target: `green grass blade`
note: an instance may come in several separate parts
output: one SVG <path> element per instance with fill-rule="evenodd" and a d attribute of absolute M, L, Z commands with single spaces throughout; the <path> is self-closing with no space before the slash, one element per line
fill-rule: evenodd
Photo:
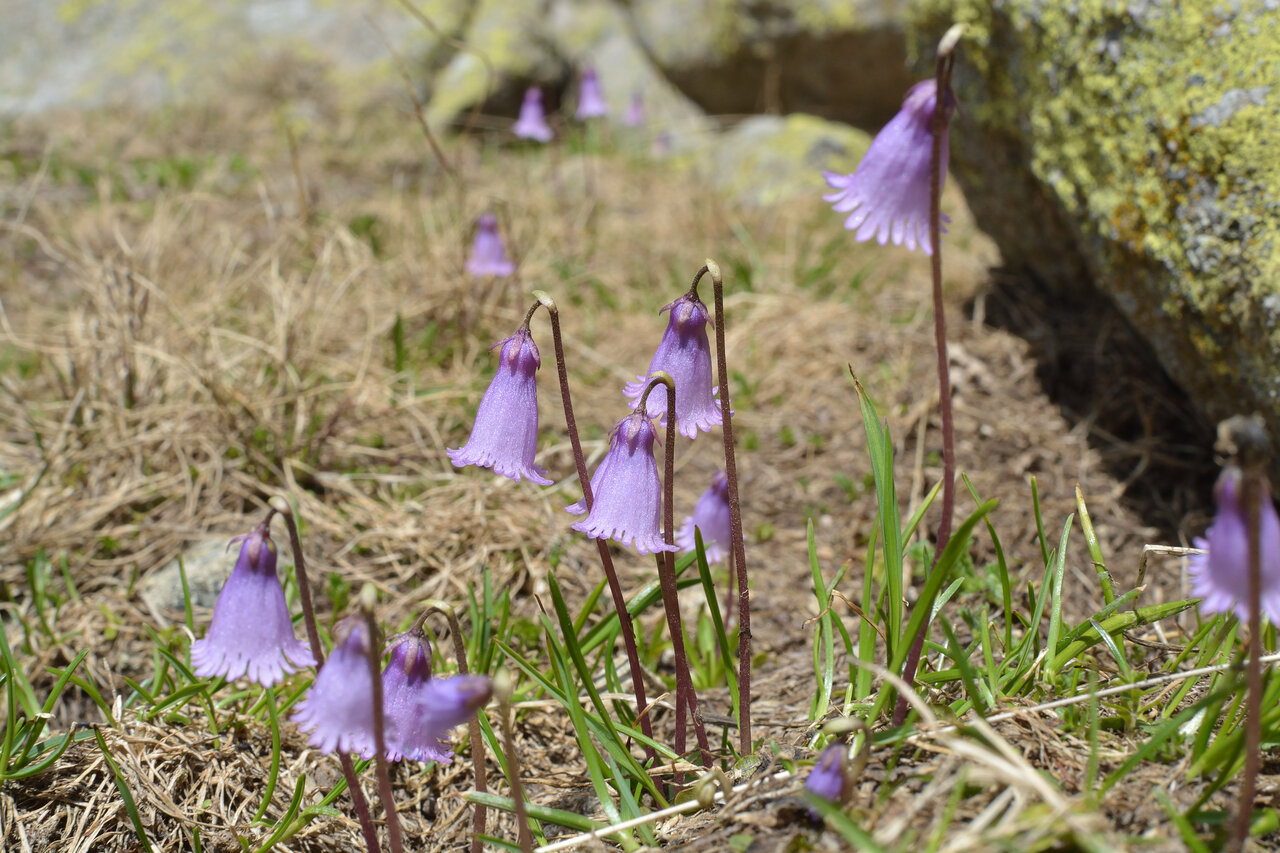
<path fill-rule="evenodd" d="M 825 717 L 830 707 L 831 692 L 834 684 L 834 661 L 835 657 L 834 634 L 831 623 L 831 597 L 824 582 L 817 554 L 813 523 L 811 518 L 807 525 L 807 539 L 813 591 L 821 615 L 818 619 L 813 646 L 814 672 L 818 688 L 809 708 L 809 720 L 815 721 Z"/>
<path fill-rule="evenodd" d="M 118 766 L 112 757 L 100 730 L 94 729 L 94 735 L 102 755 L 111 772 L 122 801 L 142 850 L 146 853 L 152 853 L 152 849 L 133 796 Z"/>
<path fill-rule="evenodd" d="M 859 399 L 876 489 L 882 547 L 885 559 L 885 574 L 888 596 L 889 623 L 887 632 L 891 643 L 896 645 L 902 636 L 903 604 L 902 577 L 903 557 L 900 510 L 897 501 L 894 479 L 892 442 L 887 422 L 882 421 L 874 405 L 862 385 L 855 379 L 855 386 Z M 893 648 L 890 655 L 897 658 L 900 650 Z"/>
<path fill-rule="evenodd" d="M 1102 553 L 1100 544 L 1095 533 L 1082 491 L 1077 483 L 1076 490 L 1077 509 L 1081 526 L 1087 541 L 1092 563 L 1100 583 L 1104 604 L 1109 604 L 1114 601 L 1115 596 L 1111 578 L 1106 566 L 1105 559 Z"/>
<path fill-rule="evenodd" d="M 575 813 L 541 806 L 528 803 L 525 809 L 530 818 L 582 833 L 594 832 L 607 825 Z M 509 813 L 515 813 L 514 801 L 510 798 L 487 792 L 468 792 L 466 797 L 469 802 Z"/>
<path fill-rule="evenodd" d="M 1062 593 L 1068 542 L 1074 519 L 1072 515 L 1068 515 L 1056 554 L 1056 558 L 1052 578 L 1052 590 L 1050 598 L 1050 623 L 1047 641 L 1047 662 L 1046 673 L 1050 683 L 1056 677 L 1055 657 L 1058 651 L 1058 645 L 1062 627 Z"/>

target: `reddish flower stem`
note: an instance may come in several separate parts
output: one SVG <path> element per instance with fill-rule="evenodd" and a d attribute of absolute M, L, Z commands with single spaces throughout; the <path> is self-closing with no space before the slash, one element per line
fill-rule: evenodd
<path fill-rule="evenodd" d="M 1248 547 L 1248 597 L 1249 619 L 1248 654 L 1246 673 L 1247 692 L 1245 725 L 1244 766 L 1239 795 L 1239 808 L 1226 849 L 1232 853 L 1244 850 L 1248 839 L 1255 803 L 1256 783 L 1261 761 L 1261 722 L 1263 707 L 1261 597 L 1262 580 L 1261 559 L 1261 516 L 1264 501 L 1270 500 L 1270 490 L 1266 472 L 1269 440 L 1261 418 L 1236 416 L 1220 424 L 1218 449 L 1234 455 L 1242 471 L 1241 496 L 1247 523 Z"/>
<path fill-rule="evenodd" d="M 468 721 L 476 791 L 482 793 L 487 792 L 487 781 L 486 758 L 483 742 L 483 734 L 477 712 L 471 715 Z M 448 622 L 455 655 L 458 672 L 461 676 L 469 674 L 465 641 L 462 634 L 460 623 L 453 608 L 444 602 L 431 602 L 426 612 L 436 611 L 444 615 Z M 483 847 L 480 837 L 485 833 L 486 821 L 486 810 L 484 806 L 475 803 L 473 815 L 473 833 L 471 841 L 471 853 L 482 853 Z"/>
<path fill-rule="evenodd" d="M 652 741 L 652 725 L 649 719 L 643 676 L 636 643 L 634 625 L 626 606 L 626 601 L 606 541 L 601 539 L 595 539 L 597 550 L 611 593 L 621 628 L 631 673 L 638 721 L 643 734 Z M 553 299 L 543 291 L 533 291 L 538 303 L 546 308 L 551 324 L 555 358 L 567 430 L 586 508 L 590 513 L 594 499 L 572 404 L 557 305 Z M 646 743 L 643 750 L 649 759 L 656 759 L 656 752 Z M 526 324 L 535 309 L 536 305 L 526 318 Z"/>
<path fill-rule="evenodd" d="M 692 717 L 701 755 L 701 763 L 705 765 L 710 752 L 709 743 L 698 707 L 687 658 L 678 597 L 678 587 L 674 565 L 674 551 L 668 550 L 655 555 L 660 583 L 676 667 L 675 751 L 679 756 L 684 756 L 686 744 L 686 712 Z M 666 387 L 667 409 L 666 445 L 664 459 L 664 496 L 663 501 L 664 543 L 674 547 L 674 451 L 676 439 L 675 386 L 672 377 L 664 371 L 658 371 L 651 377 L 635 409 L 636 413 L 646 413 L 648 395 L 653 388 L 660 384 Z M 678 774 L 673 782 L 678 788 L 682 783 Z"/>
<path fill-rule="evenodd" d="M 739 705 L 738 712 L 739 734 L 739 752 L 743 755 L 749 754 L 752 748 L 751 729 L 751 644 L 749 580 L 746 559 L 739 495 L 739 483 L 736 462 L 728 382 L 728 370 L 725 340 L 725 323 L 722 274 L 716 262 L 709 260 L 694 276 L 693 289 L 704 274 L 710 273 L 713 283 L 718 377 L 726 476 L 728 484 L 730 519 L 730 541 L 733 563 L 737 570 L 739 614 L 738 634 L 739 642 Z"/>
<path fill-rule="evenodd" d="M 944 298 L 942 285 L 941 234 L 942 145 L 949 119 L 949 111 L 946 106 L 954 55 L 954 42 L 946 50 L 940 48 L 937 59 L 935 105 L 931 122 L 932 146 L 929 231 L 931 247 L 931 275 L 943 450 L 942 513 L 937 533 L 934 554 L 934 563 L 949 543 L 955 499 L 955 461 L 954 434 Z M 901 675 L 908 685 L 913 686 L 928 627 L 926 619 L 912 641 Z M 906 718 L 908 707 L 906 696 L 898 695 L 892 725 L 901 725 Z"/>
<path fill-rule="evenodd" d="M 295 576 L 299 591 L 308 638 L 318 671 L 325 659 L 315 615 L 299 533 L 292 507 L 282 495 L 271 499 L 270 507 L 284 518 L 289 535 L 291 550 L 294 558 Z M 381 853 L 377 832 L 350 755 L 340 751 L 338 756 L 343 774 L 365 841 L 367 853 Z"/>
<path fill-rule="evenodd" d="M 381 644 L 379 640 L 378 626 L 373 613 L 371 595 L 368 600 L 363 603 L 364 621 L 368 637 L 367 656 L 371 676 L 374 729 L 374 758 L 380 798 L 386 815 L 386 821 L 392 853 L 403 853 L 403 844 L 400 825 L 392 791 L 386 754 L 384 694 L 381 673 Z"/>

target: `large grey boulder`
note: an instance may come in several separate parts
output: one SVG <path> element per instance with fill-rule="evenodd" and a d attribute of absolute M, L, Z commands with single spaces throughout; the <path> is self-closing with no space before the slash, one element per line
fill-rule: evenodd
<path fill-rule="evenodd" d="M 136 0 L 126 3 L 74 3 L 45 0 L 5 0 L 0 28 L 0 113 L 36 113 L 55 108 L 79 108 L 118 104 L 141 108 L 170 101 L 215 97 L 253 72 L 268 77 L 271 58 L 282 55 L 304 56 L 336 69 L 332 84 L 365 91 L 372 85 L 402 85 L 387 45 L 404 55 L 432 36 L 395 4 L 374 0 L 346 0 L 341 4 L 318 0 L 221 0 L 215 4 L 188 0 Z M 427 0 L 422 5 L 444 29 L 460 26 L 464 4 L 449 0 Z"/>
<path fill-rule="evenodd" d="M 1106 293 L 1210 420 L 1258 409 L 1280 437 L 1280 154 L 1280 2 L 1273 0 L 1099 3 L 1031 0 L 917 0 L 912 13 L 918 56 L 929 60 L 938 37 L 954 21 L 966 22 L 969 32 L 960 46 L 954 84 L 961 105 L 951 136 L 953 170 L 981 227 L 997 241 L 1006 265 L 1067 299 L 1092 283 Z"/>
<path fill-rule="evenodd" d="M 871 129 L 880 126 L 895 113 L 910 82 L 904 36 L 906 0 L 794 0 L 788 3 L 759 0 L 629 0 L 628 5 L 637 36 L 666 78 L 710 114 L 736 114 L 805 112 Z"/>
<path fill-rule="evenodd" d="M 702 111 L 666 79 L 639 44 L 628 17 L 616 0 L 474 0 L 458 44 L 438 72 L 429 76 L 427 120 L 435 126 L 461 124 L 470 109 L 480 104 L 488 115 L 515 117 L 526 87 L 536 85 L 544 88 L 548 108 L 572 107 L 573 83 L 582 68 L 595 67 L 613 117 L 621 118 L 634 91 L 642 93 L 648 114 L 664 125 L 699 132 L 705 128 Z"/>

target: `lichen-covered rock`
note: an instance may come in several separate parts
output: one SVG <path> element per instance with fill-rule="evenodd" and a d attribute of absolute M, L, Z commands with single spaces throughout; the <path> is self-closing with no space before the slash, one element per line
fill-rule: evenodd
<path fill-rule="evenodd" d="M 267 70 L 275 59 L 289 54 L 335 70 L 325 85 L 367 93 L 372 86 L 404 86 L 387 47 L 402 53 L 434 44 L 436 39 L 395 5 L 376 0 L 348 0 L 339 4 L 322 0 L 218 0 L 133 0 L 123 3 L 112 0 L 7 0 L 0 29 L 0 113 L 35 113 L 61 107 L 81 108 L 121 103 L 135 108 L 172 101 L 217 97 L 230 85 L 242 83 L 251 68 L 267 87 L 279 66 Z M 460 0 L 421 0 L 419 6 L 447 36 L 460 21 L 468 5 Z"/>
<path fill-rule="evenodd" d="M 1280 2 L 1276 0 L 1187 0 L 1183 2 L 1076 0 L 915 0 L 913 41 L 924 71 L 938 37 L 954 20 L 967 24 L 954 77 L 961 110 L 951 136 L 952 166 L 980 226 L 998 242 L 1005 263 L 1062 294 L 1093 281 L 1148 340 L 1162 363 L 1212 420 L 1255 409 L 1264 413 L 1274 434 L 1280 436 L 1280 143 Z"/>
<path fill-rule="evenodd" d="M 906 65 L 904 26 L 906 0 L 794 0 L 790 2 L 762 2 L 758 0 L 629 0 L 628 5 L 638 36 L 662 72 L 686 95 L 710 114 L 737 114 L 806 112 L 868 128 L 878 127 L 894 115 L 910 82 Z"/>

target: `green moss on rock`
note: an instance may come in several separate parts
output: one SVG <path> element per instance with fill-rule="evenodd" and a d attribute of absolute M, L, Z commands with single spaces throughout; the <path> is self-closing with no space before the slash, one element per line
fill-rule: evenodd
<path fill-rule="evenodd" d="M 1077 287 L 1081 274 L 1092 279 L 1150 341 L 1165 366 L 1213 418 L 1256 407 L 1266 412 L 1274 430 L 1280 427 L 1280 316 L 1279 247 L 1280 127 L 1280 14 L 1263 3 L 1230 4 L 1216 0 L 1161 4 L 1149 0 L 1041 2 L 1037 0 L 916 0 L 912 14 L 916 55 L 927 58 L 937 37 L 955 20 L 967 24 L 955 80 L 962 112 L 952 136 L 955 168 L 981 224 L 1000 244 L 1007 263 L 1031 269 L 1053 289 Z"/>

